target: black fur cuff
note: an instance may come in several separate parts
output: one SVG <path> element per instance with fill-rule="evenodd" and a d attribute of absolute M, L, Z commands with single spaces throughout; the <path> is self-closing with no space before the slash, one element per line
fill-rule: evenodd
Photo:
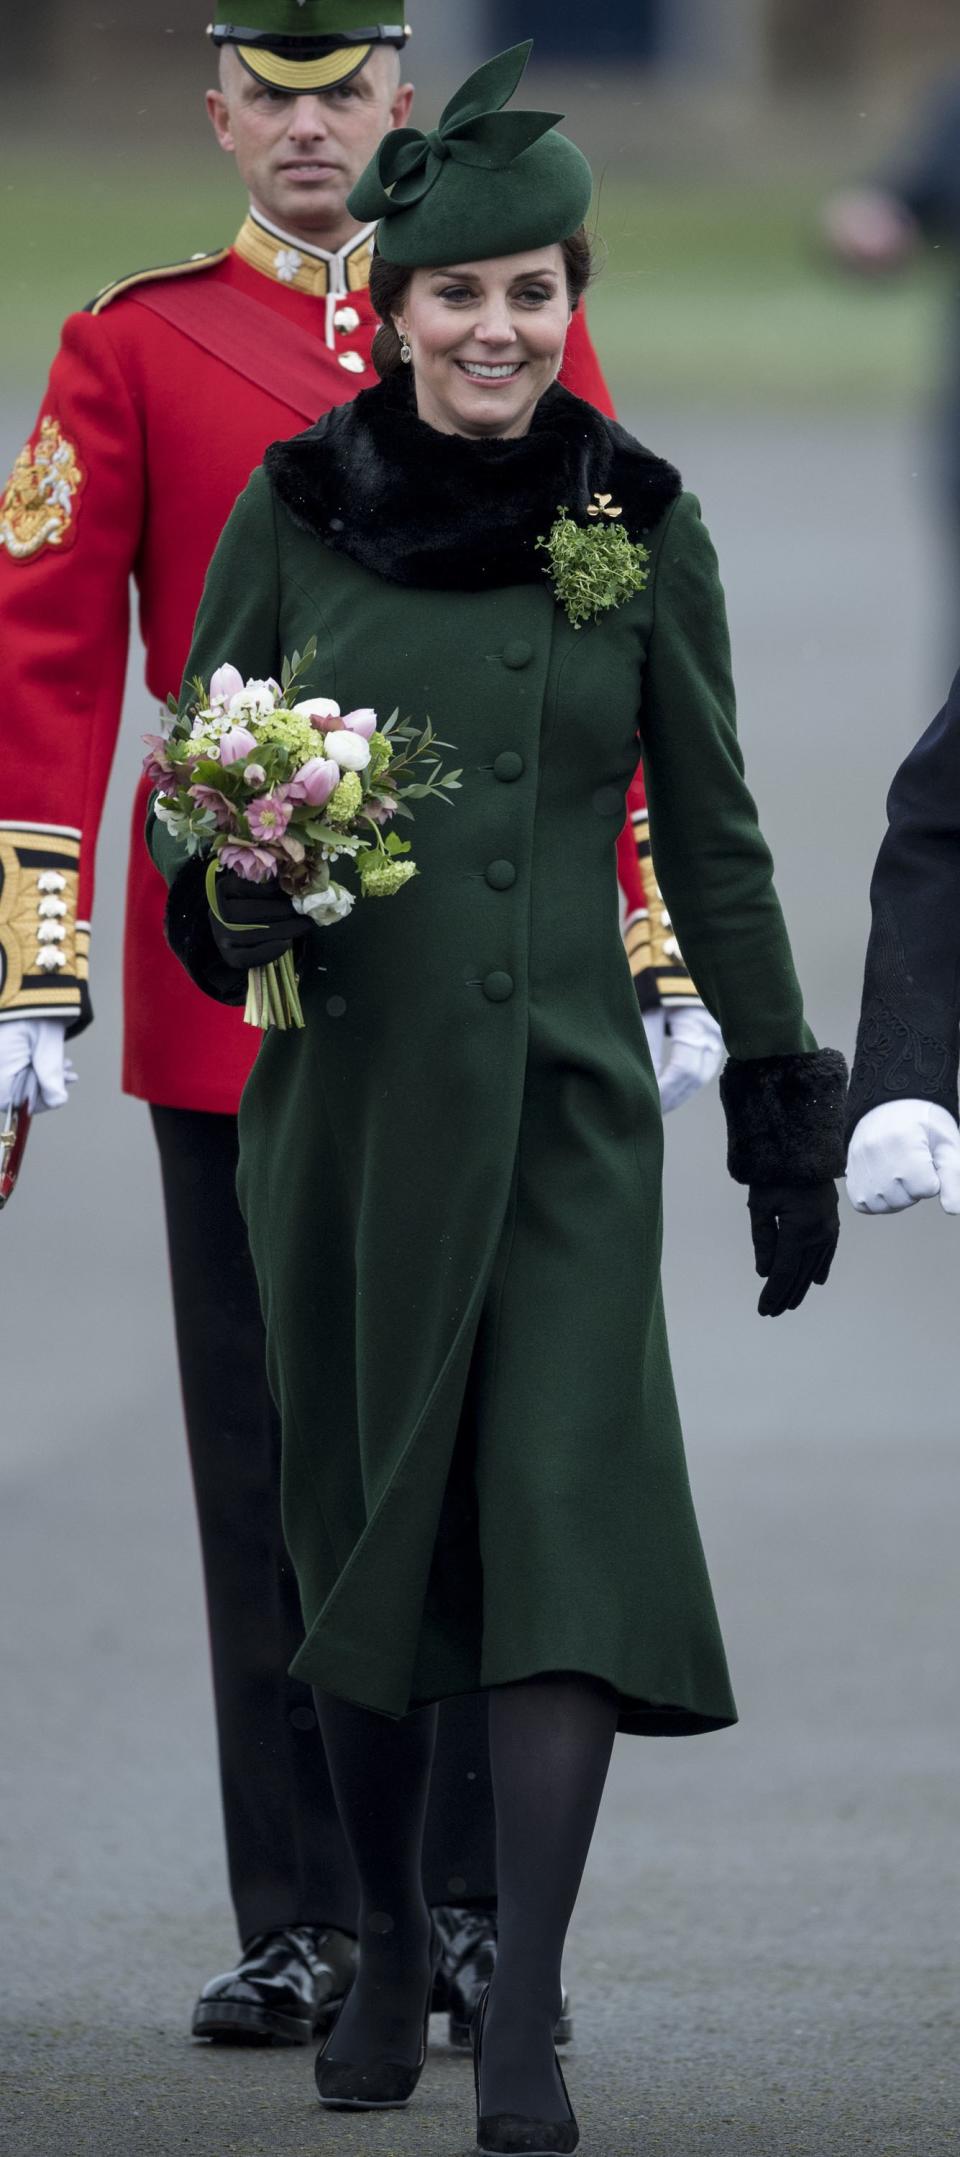
<path fill-rule="evenodd" d="M 165 915 L 165 933 L 171 949 L 197 987 L 211 997 L 225 1004 L 240 1005 L 246 1001 L 247 976 L 228 966 L 219 953 L 212 934 L 205 886 L 207 859 L 197 854 L 186 862 L 170 886 Z"/>
<path fill-rule="evenodd" d="M 810 1188 L 844 1174 L 844 1121 L 848 1067 L 839 1051 L 826 1050 L 742 1060 L 730 1057 L 720 1078 L 720 1090 L 728 1130 L 728 1168 L 733 1179 L 744 1184 L 775 1185 Z"/>

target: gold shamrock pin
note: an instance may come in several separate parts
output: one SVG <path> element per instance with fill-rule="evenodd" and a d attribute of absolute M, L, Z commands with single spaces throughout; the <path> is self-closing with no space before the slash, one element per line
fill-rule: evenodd
<path fill-rule="evenodd" d="M 610 493 L 602 493 L 595 489 L 596 501 L 588 506 L 587 514 L 592 518 L 598 518 L 602 516 L 612 519 L 619 518 L 622 514 L 622 507 L 612 504 L 612 497 Z"/>

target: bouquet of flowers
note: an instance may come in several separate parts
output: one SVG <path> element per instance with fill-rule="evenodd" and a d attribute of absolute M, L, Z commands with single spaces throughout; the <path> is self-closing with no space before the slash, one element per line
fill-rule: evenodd
<path fill-rule="evenodd" d="M 181 705 L 168 698 L 168 721 L 161 735 L 148 735 L 144 771 L 158 790 L 153 811 L 190 854 L 208 854 L 207 898 L 217 917 L 216 877 L 225 868 L 256 884 L 275 877 L 298 913 L 324 928 L 344 920 L 360 898 L 392 897 L 418 872 L 408 843 L 387 825 L 412 815 L 410 802 L 431 797 L 448 803 L 461 781 L 460 770 L 444 771 L 435 752 L 451 746 L 436 739 L 429 721 L 420 730 L 393 713 L 381 726 L 372 708 L 342 714 L 335 701 L 298 696 L 317 651 L 313 641 L 283 665 L 281 682 L 247 679 L 230 663 L 217 668 L 208 687 L 196 678 Z M 251 970 L 245 1018 L 262 1029 L 304 1026 L 292 951 L 268 966 Z M 353 876 L 352 888 L 331 874 L 341 861 Z"/>

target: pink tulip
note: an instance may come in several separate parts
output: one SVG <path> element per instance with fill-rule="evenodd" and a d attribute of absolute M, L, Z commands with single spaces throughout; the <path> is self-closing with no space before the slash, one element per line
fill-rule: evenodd
<path fill-rule="evenodd" d="M 257 749 L 256 737 L 246 728 L 241 726 L 234 726 L 221 735 L 219 743 L 219 760 L 223 766 L 230 766 L 244 759 Z"/>
<path fill-rule="evenodd" d="M 283 798 L 283 793 L 278 790 L 271 794 L 258 797 L 248 805 L 246 813 L 252 835 L 256 841 L 275 841 L 282 838 L 290 821 L 292 810 L 290 802 Z"/>
<path fill-rule="evenodd" d="M 369 708 L 362 708 L 342 716 L 339 724 L 345 729 L 360 735 L 368 741 L 377 729 L 377 713 Z"/>
<path fill-rule="evenodd" d="M 277 866 L 276 858 L 268 847 L 232 843 L 223 847 L 218 855 L 219 864 L 224 868 L 234 870 L 239 876 L 254 883 L 261 883 L 268 880 L 275 874 Z"/>
<path fill-rule="evenodd" d="M 306 803 L 314 807 L 322 807 L 331 796 L 340 780 L 340 768 L 333 760 L 317 756 L 305 763 L 284 790 L 289 800 Z"/>
<path fill-rule="evenodd" d="M 210 705 L 220 704 L 225 707 L 233 696 L 243 689 L 244 683 L 242 675 L 232 664 L 226 663 L 216 670 L 211 678 L 210 689 Z"/>

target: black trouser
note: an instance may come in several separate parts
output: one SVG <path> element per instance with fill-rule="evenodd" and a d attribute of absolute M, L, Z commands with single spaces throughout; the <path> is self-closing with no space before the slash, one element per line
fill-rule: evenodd
<path fill-rule="evenodd" d="M 264 1334 L 256 1282 L 236 1195 L 237 1124 L 231 1116 L 153 1107 L 165 1198 L 178 1351 L 204 1567 L 229 1874 L 240 1938 L 297 1923 L 355 1928 L 355 1878 L 340 1829 L 310 1691 L 286 1672 L 303 1633 L 296 1583 L 280 1532 L 280 1426 L 265 1378 Z M 494 1828 L 484 1699 L 480 1696 L 443 1707 L 424 1857 L 425 1889 L 431 1904 L 492 1904 L 496 1898 Z"/>

